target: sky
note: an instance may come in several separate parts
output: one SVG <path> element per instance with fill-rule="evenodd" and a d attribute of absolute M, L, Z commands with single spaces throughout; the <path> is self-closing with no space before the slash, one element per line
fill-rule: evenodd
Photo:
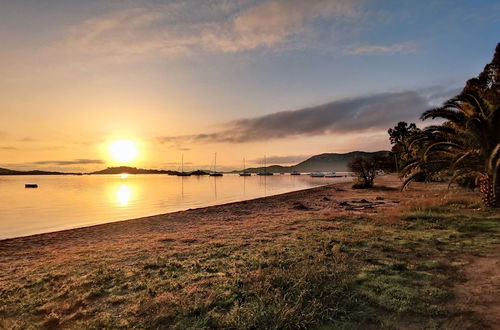
<path fill-rule="evenodd" d="M 147 168 L 177 169 L 183 156 L 185 169 L 208 168 L 213 165 L 215 152 L 219 170 L 240 168 L 245 157 L 247 166 L 259 165 L 266 154 L 268 163 L 293 164 L 313 155 L 326 152 L 371 151 L 390 149 L 386 130 L 400 121 L 416 121 L 420 127 L 427 125 L 417 120 L 423 111 L 457 94 L 469 78 L 476 76 L 491 59 L 500 34 L 500 2 L 484 0 L 184 0 L 180 1 L 140 0 L 0 0 L 0 168 L 70 171 L 92 171 L 109 166 L 126 165 Z M 132 141 L 137 149 L 137 158 L 113 157 L 109 147 L 118 140 Z"/>

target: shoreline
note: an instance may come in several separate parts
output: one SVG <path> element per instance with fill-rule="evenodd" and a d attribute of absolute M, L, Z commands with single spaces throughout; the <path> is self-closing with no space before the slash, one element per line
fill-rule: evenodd
<path fill-rule="evenodd" d="M 322 325 L 320 321 L 328 313 L 330 321 L 343 323 L 336 311 L 352 319 L 345 319 L 346 328 L 355 323 L 377 326 L 388 322 L 398 328 L 410 324 L 454 324 L 449 322 L 470 322 L 475 325 L 495 324 L 497 315 L 493 312 L 499 289 L 489 282 L 489 273 L 475 275 L 469 271 L 474 267 L 498 269 L 497 254 L 490 252 L 497 239 L 498 213 L 477 210 L 478 201 L 469 193 L 458 190 L 446 191 L 446 184 L 416 184 L 403 193 L 399 191 L 400 179 L 393 175 L 377 177 L 375 188 L 354 191 L 348 181 L 265 197 L 67 230 L 8 239 L 0 241 L 0 317 L 0 328 L 24 329 L 29 324 L 41 328 L 185 328 L 197 323 L 200 327 L 263 328 L 278 324 Z M 461 286 L 460 274 L 472 279 Z M 388 314 L 373 313 L 382 307 Z M 431 294 L 423 295 L 415 286 Z M 469 299 L 472 294 L 477 298 L 472 304 Z M 279 315 L 292 315 L 277 321 Z M 450 300 L 455 290 L 457 299 Z"/>
<path fill-rule="evenodd" d="M 290 195 L 311 191 L 325 187 L 349 184 L 353 182 L 348 182 L 328 183 L 328 184 L 297 190 L 266 196 L 247 199 L 232 202 L 228 202 L 206 206 L 183 209 L 175 211 L 163 213 L 154 214 L 141 217 L 137 217 L 133 218 L 116 220 L 102 223 L 86 225 L 70 228 L 25 235 L 0 239 L 0 249 L 2 242 L 20 239 L 34 238 L 39 236 L 48 235 L 72 231 L 75 230 L 79 230 L 96 227 L 122 223 L 132 221 L 139 221 L 154 217 L 161 217 L 185 212 L 202 210 L 243 203 L 257 201 L 263 199 L 274 198 L 272 197 Z"/>
<path fill-rule="evenodd" d="M 220 216 L 232 218 L 245 222 L 250 218 L 255 219 L 261 217 L 274 217 L 277 212 L 281 218 L 283 213 L 291 215 L 306 213 L 311 214 L 324 212 L 322 205 L 305 210 L 295 210 L 293 204 L 296 202 L 308 204 L 312 200 L 328 195 L 331 200 L 327 202 L 329 211 L 341 214 L 345 213 L 345 207 L 339 206 L 341 202 L 355 198 L 362 199 L 366 196 L 366 191 L 354 190 L 350 188 L 352 182 L 341 182 L 331 184 L 247 200 L 226 203 L 165 213 L 98 224 L 37 234 L 4 239 L 0 240 L 0 263 L 3 252 L 9 251 L 33 251 L 34 247 L 58 246 L 62 248 L 71 248 L 85 246 L 92 244 L 101 244 L 107 240 L 119 241 L 124 239 L 131 240 L 130 232 L 134 230 L 142 235 L 155 235 L 154 229 L 159 229 L 161 233 L 181 233 L 186 225 L 192 229 L 197 227 L 216 225 L 221 221 Z M 391 185 L 394 191 L 400 180 L 391 175 L 379 177 L 378 182 Z M 282 208 L 273 208 L 276 204 L 280 204 Z M 248 211 L 240 212 L 241 208 L 248 209 Z M 212 215 L 215 219 L 207 220 Z M 387 205 L 383 207 L 398 205 Z M 373 194 L 372 190 L 369 194 Z"/>

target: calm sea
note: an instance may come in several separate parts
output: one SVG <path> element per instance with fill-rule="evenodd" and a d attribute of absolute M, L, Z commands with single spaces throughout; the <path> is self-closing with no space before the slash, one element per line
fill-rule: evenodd
<path fill-rule="evenodd" d="M 312 178 L 307 175 L 295 176 L 286 175 L 241 177 L 237 175 L 226 175 L 222 177 L 195 176 L 185 177 L 162 175 L 86 175 L 82 176 L 0 176 L 0 239 L 9 238 L 97 224 L 218 204 L 255 198 L 288 192 L 336 182 L 348 181 L 350 178 Z M 24 188 L 25 183 L 36 183 L 40 187 L 35 189 Z"/>

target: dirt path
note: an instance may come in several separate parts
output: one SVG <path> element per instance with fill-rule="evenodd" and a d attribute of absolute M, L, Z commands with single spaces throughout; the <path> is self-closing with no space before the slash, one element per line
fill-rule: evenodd
<path fill-rule="evenodd" d="M 483 321 L 485 326 L 489 326 L 493 329 L 500 329 L 500 250 L 498 248 L 483 256 L 475 256 L 468 259 L 463 267 L 463 273 L 465 276 L 465 281 L 456 285 L 455 292 L 455 298 L 452 304 L 452 308 L 456 310 L 468 312 L 470 311 L 475 312 L 480 321 Z M 463 328 L 465 326 L 471 329 L 476 329 L 483 328 L 472 320 L 465 320 L 466 324 L 458 324 L 452 325 L 458 328 Z"/>

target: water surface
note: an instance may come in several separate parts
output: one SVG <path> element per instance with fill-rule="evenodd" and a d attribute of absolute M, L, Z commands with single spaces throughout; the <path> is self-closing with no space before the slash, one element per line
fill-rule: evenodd
<path fill-rule="evenodd" d="M 0 176 L 0 239 L 22 236 L 140 217 L 261 197 L 337 182 L 349 180 L 348 178 L 311 178 L 307 175 L 295 176 L 286 175 L 241 177 L 237 175 L 226 175 L 222 177 L 195 176 L 185 177 L 162 175 L 86 175 L 82 176 Z M 24 183 L 35 183 L 40 186 L 36 189 L 25 189 Z"/>

